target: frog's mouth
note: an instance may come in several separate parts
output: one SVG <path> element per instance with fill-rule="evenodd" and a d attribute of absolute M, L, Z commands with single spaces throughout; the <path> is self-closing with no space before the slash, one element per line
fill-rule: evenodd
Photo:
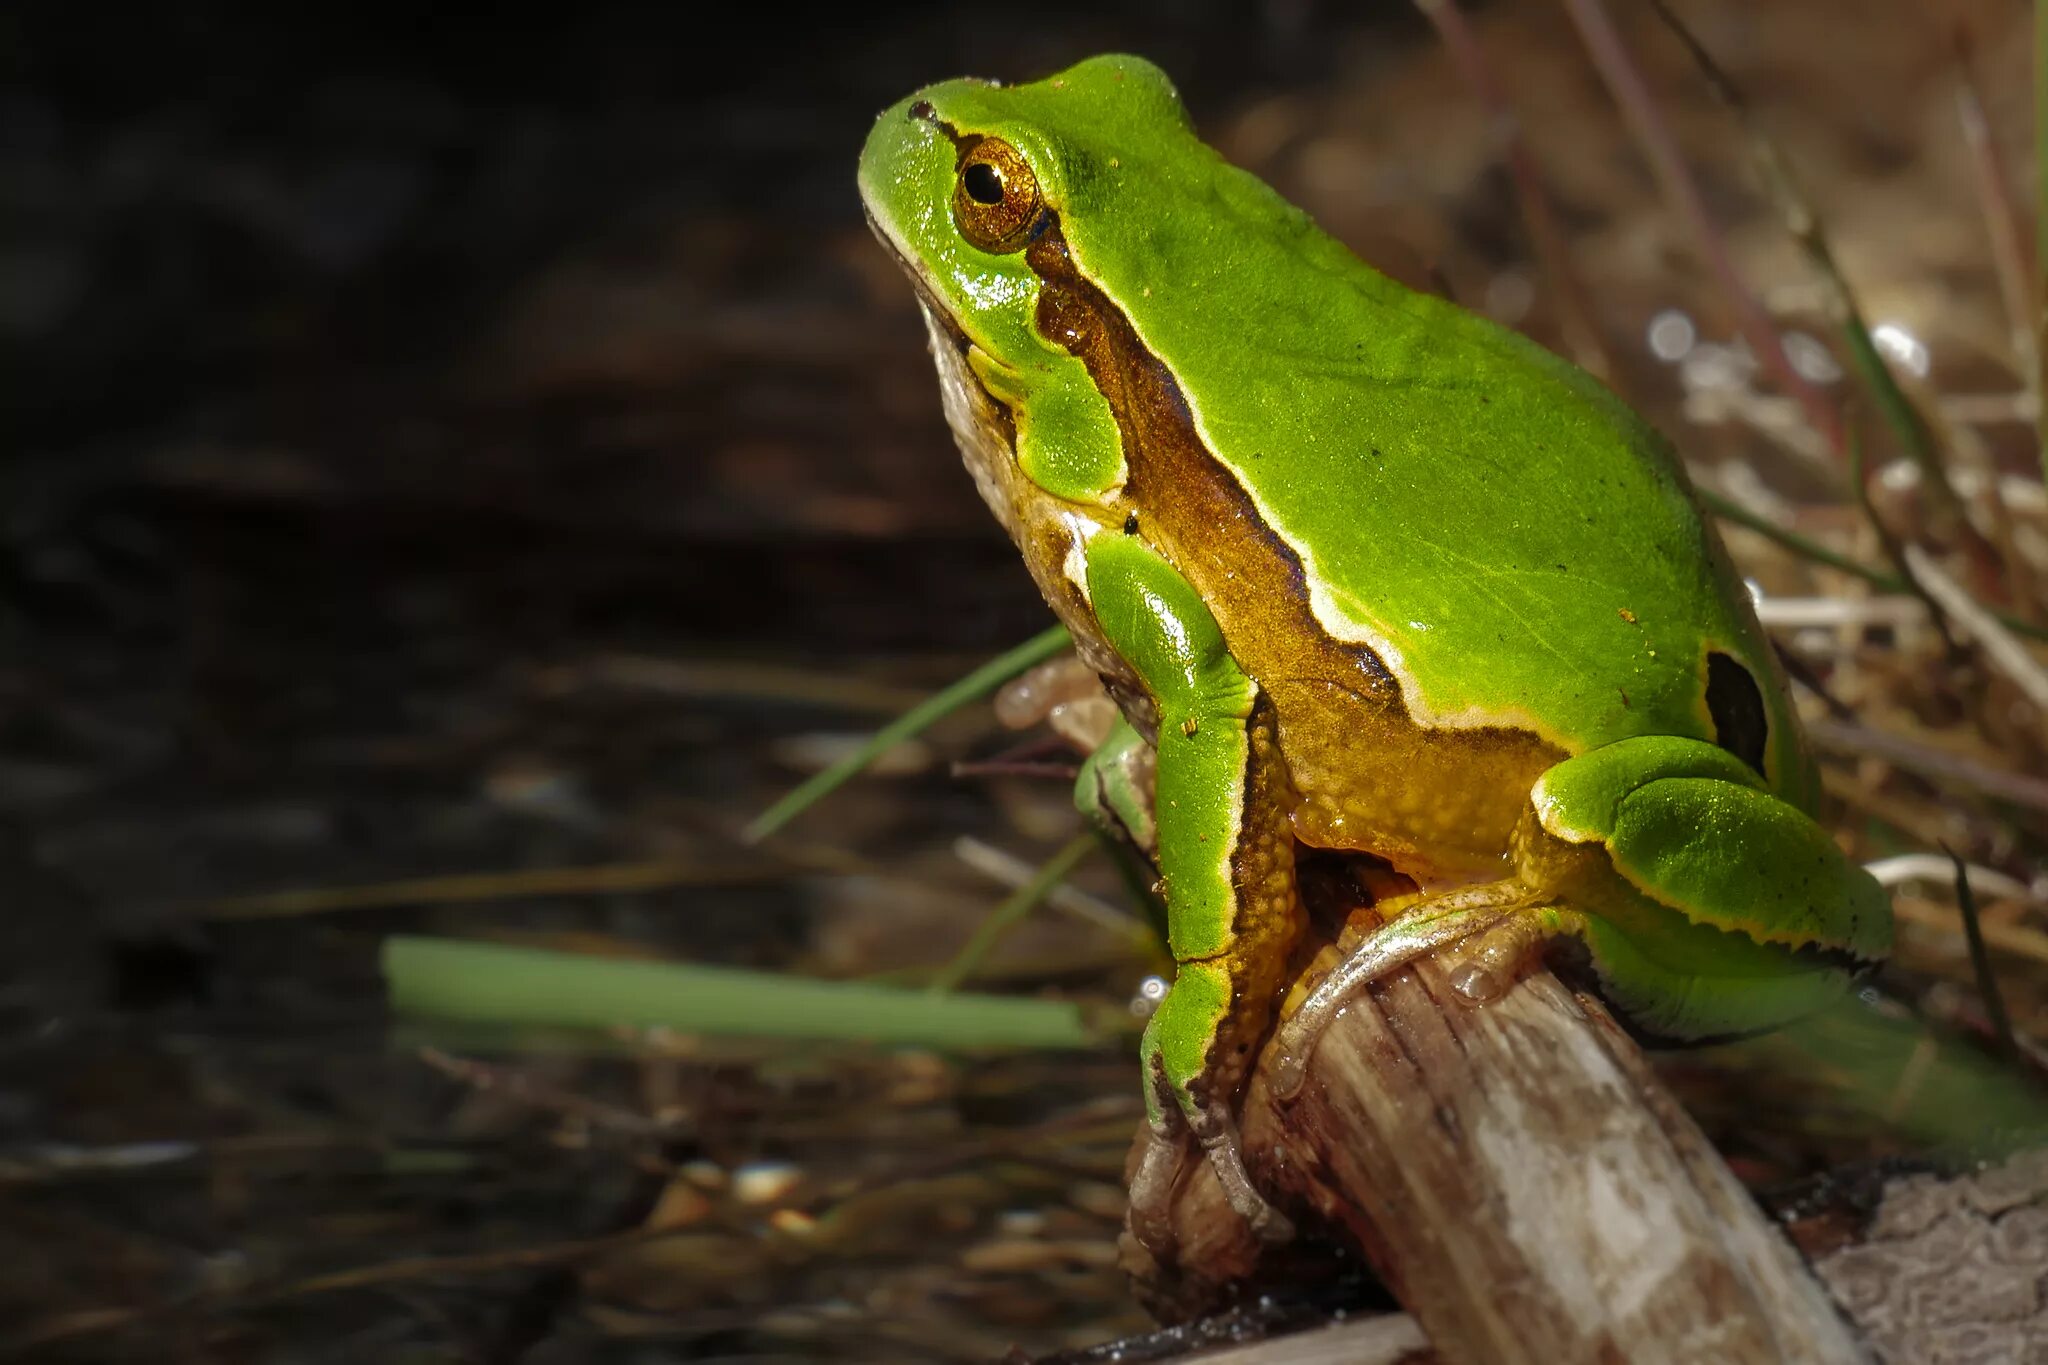
<path fill-rule="evenodd" d="M 930 325 L 934 328 L 934 346 L 942 334 L 963 360 L 971 353 L 979 354 L 982 364 L 999 371 L 1008 372 L 1013 368 L 1000 360 L 974 340 L 931 282 L 922 266 L 916 263 L 880 218 L 864 202 L 863 212 L 870 230 L 908 279 Z M 1000 401 L 989 395 L 989 401 L 1003 407 Z"/>
<path fill-rule="evenodd" d="M 870 229 L 909 279 L 925 319 L 930 347 L 940 381 L 944 413 L 981 495 L 1013 540 L 1022 532 L 1013 483 L 1016 476 L 1016 422 L 1009 407 L 989 391 L 969 356 L 980 356 L 979 364 L 1001 371 L 1009 368 L 975 342 L 926 276 L 873 211 L 863 207 Z"/>

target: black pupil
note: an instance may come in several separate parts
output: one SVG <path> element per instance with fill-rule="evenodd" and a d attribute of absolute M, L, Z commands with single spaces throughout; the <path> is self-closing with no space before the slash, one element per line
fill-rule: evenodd
<path fill-rule="evenodd" d="M 968 165 L 963 172 L 963 183 L 968 195 L 978 203 L 991 206 L 1000 204 L 1004 197 L 1004 188 L 1000 175 L 993 166 L 984 161 Z"/>

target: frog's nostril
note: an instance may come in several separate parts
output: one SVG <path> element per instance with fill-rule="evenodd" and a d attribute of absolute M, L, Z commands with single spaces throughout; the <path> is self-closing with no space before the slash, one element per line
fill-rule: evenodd
<path fill-rule="evenodd" d="M 923 100 L 918 100 L 910 106 L 907 112 L 909 117 L 913 120 L 933 120 L 936 112 L 930 102 Z"/>

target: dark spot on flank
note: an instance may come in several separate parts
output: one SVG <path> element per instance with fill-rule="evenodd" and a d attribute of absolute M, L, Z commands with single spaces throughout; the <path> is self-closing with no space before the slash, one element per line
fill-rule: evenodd
<path fill-rule="evenodd" d="M 1760 775 L 1764 776 L 1764 756 L 1769 734 L 1769 719 L 1759 687 L 1748 669 L 1729 655 L 1716 651 L 1709 654 L 1706 699 L 1715 727 L 1717 745 L 1738 757 Z"/>
<path fill-rule="evenodd" d="M 1126 516 L 1123 526 L 1123 533 L 1128 536 L 1137 534 L 1139 523 L 1137 515 L 1133 513 Z"/>

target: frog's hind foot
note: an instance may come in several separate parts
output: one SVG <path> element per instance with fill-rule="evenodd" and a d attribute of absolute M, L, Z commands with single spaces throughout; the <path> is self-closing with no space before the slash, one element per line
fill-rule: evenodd
<path fill-rule="evenodd" d="M 1356 994 L 1371 982 L 1439 950 L 1479 936 L 1479 943 L 1457 970 L 1457 988 L 1472 999 L 1486 999 L 1504 992 L 1529 950 L 1551 931 L 1537 917 L 1526 912 L 1546 907 L 1545 895 L 1521 882 L 1511 879 L 1434 896 L 1415 904 L 1371 934 L 1331 970 L 1277 1030 L 1272 1082 L 1275 1095 L 1284 1100 L 1298 1093 L 1305 1081 L 1309 1062 L 1322 1033 Z"/>

